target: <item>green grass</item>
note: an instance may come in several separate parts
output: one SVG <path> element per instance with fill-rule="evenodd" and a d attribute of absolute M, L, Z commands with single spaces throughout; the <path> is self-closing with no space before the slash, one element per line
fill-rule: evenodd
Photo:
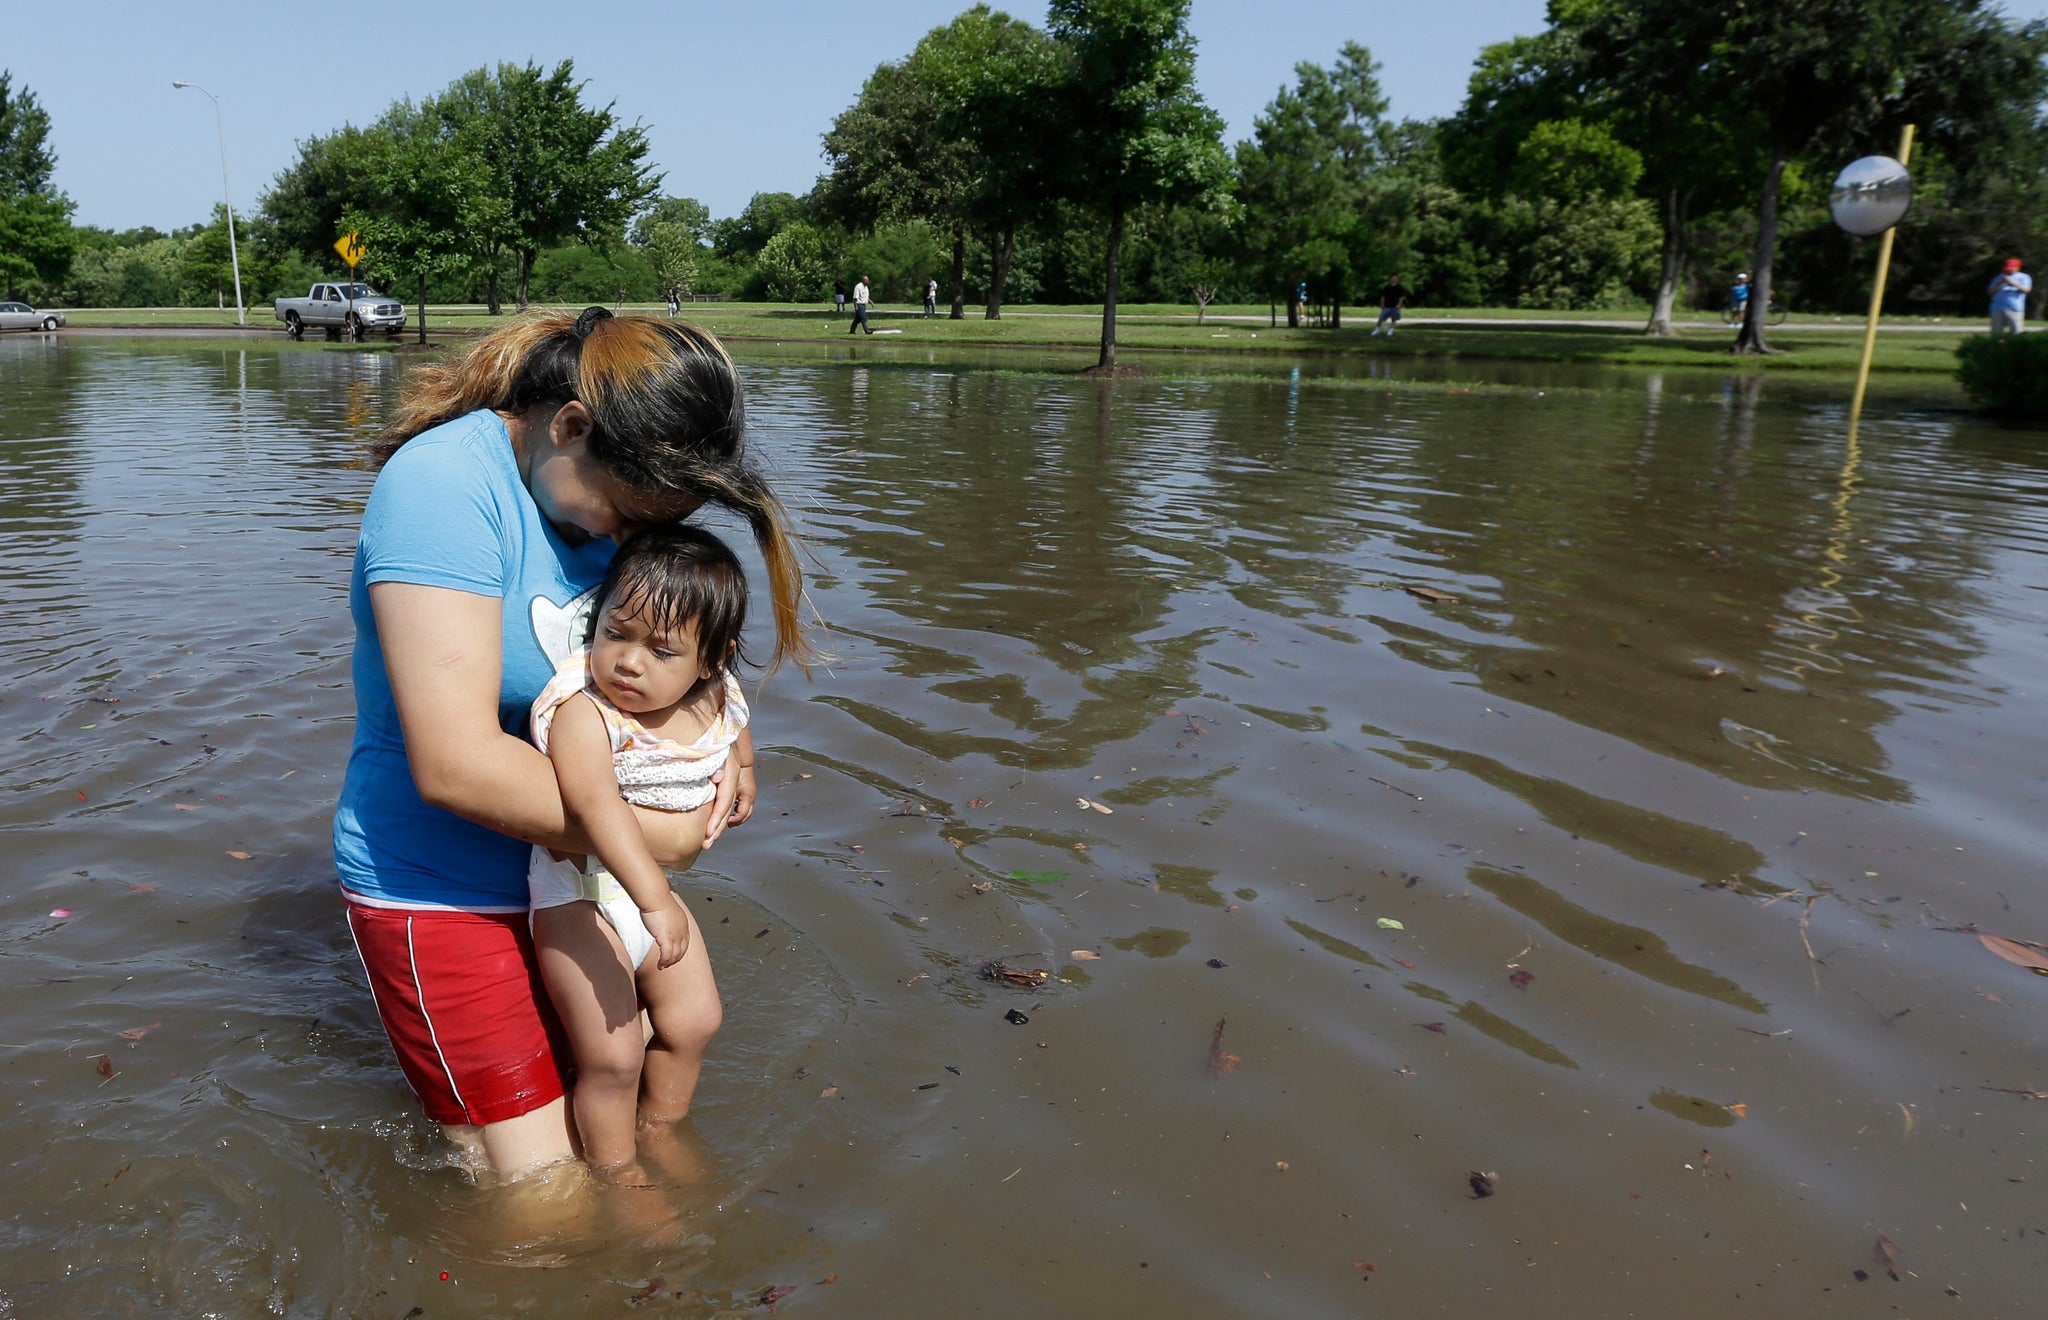
<path fill-rule="evenodd" d="M 1339 330 L 1271 327 L 1263 307 L 1212 307 L 1203 325 L 1186 306 L 1136 304 L 1119 307 L 1119 349 L 1170 372 L 1172 353 L 1267 355 L 1328 354 L 1355 357 L 1511 359 L 1653 367 L 1738 367 L 1763 370 L 1853 371 L 1861 348 L 1856 318 L 1798 317 L 1769 334 L 1778 353 L 1763 359 L 1731 356 L 1733 329 L 1692 313 L 1680 318 L 1680 337 L 1658 341 L 1641 335 L 1641 312 L 1566 313 L 1510 309 L 1413 310 L 1397 336 L 1372 337 L 1371 309 L 1362 309 Z M 987 321 L 972 307 L 966 320 L 930 319 L 891 306 L 876 309 L 875 327 L 903 332 L 886 338 L 895 344 L 1093 349 L 1100 333 L 1099 307 L 1024 305 L 1005 309 L 1003 320 Z M 686 308 L 686 317 L 723 338 L 794 344 L 846 343 L 847 318 L 827 309 L 744 303 L 695 303 Z M 1878 371 L 1953 373 L 1958 336 L 1950 326 L 1974 329 L 1974 322 L 1934 324 L 1931 318 L 1886 318 L 1873 365 Z M 95 309 L 69 313 L 71 325 L 80 327 L 232 329 L 235 313 L 201 309 Z M 478 307 L 429 307 L 429 336 L 479 333 L 505 321 Z M 250 311 L 251 330 L 282 336 L 267 306 Z M 1602 324 L 1526 324 L 1562 319 Z M 629 309 L 659 313 L 659 306 Z M 1450 323 L 1417 324 L 1446 317 Z"/>

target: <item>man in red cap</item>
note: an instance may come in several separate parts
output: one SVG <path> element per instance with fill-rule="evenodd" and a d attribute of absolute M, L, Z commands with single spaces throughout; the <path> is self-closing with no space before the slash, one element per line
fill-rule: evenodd
<path fill-rule="evenodd" d="M 2032 288 L 2031 277 L 2021 272 L 2022 263 L 2019 258 L 2011 258 L 2005 261 L 2002 273 L 1992 281 L 1989 290 L 1991 295 L 1990 312 L 1992 334 L 2023 333 L 2027 298 Z"/>

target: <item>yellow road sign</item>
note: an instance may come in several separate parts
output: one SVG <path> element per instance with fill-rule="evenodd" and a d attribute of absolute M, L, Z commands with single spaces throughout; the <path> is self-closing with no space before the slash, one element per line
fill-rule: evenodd
<path fill-rule="evenodd" d="M 336 241 L 333 246 L 347 264 L 353 267 L 359 265 L 367 250 L 356 232 L 352 231 Z"/>

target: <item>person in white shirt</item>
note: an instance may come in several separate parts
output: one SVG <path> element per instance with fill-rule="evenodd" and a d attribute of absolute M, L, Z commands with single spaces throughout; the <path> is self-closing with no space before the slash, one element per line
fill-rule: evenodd
<path fill-rule="evenodd" d="M 868 321 L 868 316 L 870 301 L 870 291 L 868 278 L 864 275 L 859 278 L 853 290 L 854 314 L 848 333 L 852 333 L 856 329 L 863 330 L 871 336 L 874 332 Z"/>
<path fill-rule="evenodd" d="M 2005 262 L 2003 271 L 1990 283 L 1990 332 L 1994 335 L 2005 333 L 2016 334 L 2023 333 L 2027 299 L 2032 289 L 2031 277 L 2021 272 L 2022 261 L 2018 258 L 2010 258 Z"/>
<path fill-rule="evenodd" d="M 935 278 L 929 278 L 925 290 L 924 314 L 927 319 L 935 316 L 939 286 Z"/>

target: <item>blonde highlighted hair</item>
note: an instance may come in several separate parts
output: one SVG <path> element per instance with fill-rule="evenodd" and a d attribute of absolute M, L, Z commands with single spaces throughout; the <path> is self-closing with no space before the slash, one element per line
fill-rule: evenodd
<path fill-rule="evenodd" d="M 579 400 L 593 417 L 587 453 L 630 492 L 657 502 L 683 496 L 729 509 L 747 520 L 767 568 L 776 636 L 771 668 L 788 658 L 807 670 L 821 658 L 801 621 L 802 571 L 786 511 L 746 452 L 744 404 L 738 372 L 714 336 L 680 321 L 612 316 L 600 307 L 576 316 L 551 312 L 517 320 L 487 335 L 454 363 L 416 368 L 405 380 L 399 412 L 372 449 L 379 464 L 424 431 L 483 408 L 518 415 Z"/>

